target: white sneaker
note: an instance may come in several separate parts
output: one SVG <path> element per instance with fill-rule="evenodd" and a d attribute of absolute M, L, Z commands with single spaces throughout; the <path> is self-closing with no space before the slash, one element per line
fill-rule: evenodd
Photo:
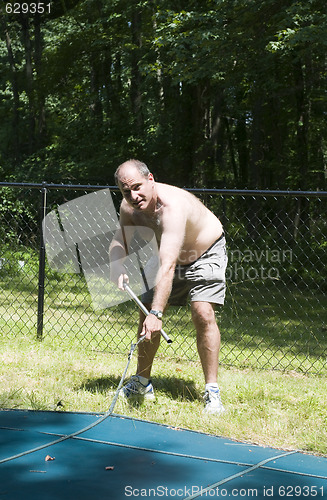
<path fill-rule="evenodd" d="M 226 411 L 222 403 L 219 389 L 217 390 L 206 390 L 204 396 L 203 396 L 205 403 L 204 413 L 211 414 L 215 414 L 217 415 L 222 414 Z"/>
<path fill-rule="evenodd" d="M 126 398 L 127 400 L 138 399 L 154 400 L 155 396 L 153 386 L 150 379 L 147 385 L 141 383 L 138 376 L 134 375 L 120 391 L 120 395 Z"/>

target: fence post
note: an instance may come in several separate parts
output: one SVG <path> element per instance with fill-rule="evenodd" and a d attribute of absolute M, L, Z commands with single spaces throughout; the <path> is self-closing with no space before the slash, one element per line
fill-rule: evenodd
<path fill-rule="evenodd" d="M 42 183 L 41 196 L 40 225 L 40 240 L 39 263 L 38 292 L 38 302 L 37 325 L 37 339 L 42 341 L 43 335 L 43 327 L 44 305 L 44 293 L 45 271 L 45 244 L 43 236 L 43 229 L 42 224 L 43 220 L 46 215 L 47 197 L 47 184 L 45 181 Z"/>

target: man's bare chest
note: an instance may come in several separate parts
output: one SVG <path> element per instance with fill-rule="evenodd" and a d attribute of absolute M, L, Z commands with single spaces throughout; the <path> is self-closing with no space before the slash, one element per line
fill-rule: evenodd
<path fill-rule="evenodd" d="M 160 211 L 150 215 L 146 214 L 134 214 L 133 221 L 135 225 L 135 226 L 146 227 L 150 229 L 152 229 L 156 236 L 157 240 L 159 240 L 160 241 L 163 229 L 162 228 L 162 215 Z"/>

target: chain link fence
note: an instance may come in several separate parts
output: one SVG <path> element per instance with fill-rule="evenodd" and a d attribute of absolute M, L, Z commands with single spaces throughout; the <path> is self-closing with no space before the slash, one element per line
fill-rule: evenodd
<path fill-rule="evenodd" d="M 293 192 L 214 190 L 191 190 L 223 221 L 228 245 L 227 293 L 225 306 L 216 312 L 222 338 L 220 363 L 224 365 L 327 374 L 327 283 L 326 276 L 327 192 Z M 108 186 L 73 186 L 38 184 L 20 184 L 0 183 L 1 200 L 0 205 L 1 236 L 0 249 L 0 318 L 2 343 L 21 336 L 34 338 L 68 348 L 78 346 L 89 350 L 126 353 L 135 337 L 138 321 L 138 311 L 133 302 L 127 302 L 101 310 L 94 310 L 82 267 L 78 273 L 59 273 L 48 265 L 41 236 L 41 222 L 46 214 L 68 201 Z M 191 321 L 190 307 L 170 307 L 165 316 L 164 327 L 174 343 L 169 346 L 164 342 L 160 348 L 163 356 L 193 360 L 197 360 L 195 332 Z M 121 200 L 121 195 L 115 187 L 109 187 L 117 211 Z"/>

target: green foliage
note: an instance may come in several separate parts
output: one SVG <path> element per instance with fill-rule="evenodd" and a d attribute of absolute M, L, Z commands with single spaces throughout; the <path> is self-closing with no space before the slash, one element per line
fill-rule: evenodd
<path fill-rule="evenodd" d="M 55 5 L 50 15 L 37 18 L 31 14 L 28 19 L 2 13 L 2 37 L 0 43 L 1 80 L 0 173 L 3 179 L 89 182 L 110 183 L 117 164 L 128 157 L 138 156 L 155 168 L 161 180 L 178 184 L 211 187 L 285 188 L 324 189 L 326 184 L 326 128 L 324 124 L 326 109 L 326 6 L 322 0 L 277 2 L 273 0 L 254 1 L 236 0 L 229 2 L 215 0 L 197 1 L 144 1 L 66 0 Z"/>
<path fill-rule="evenodd" d="M 7 246 L 12 251 L 19 249 L 21 245 L 35 245 L 38 231 L 37 222 L 37 207 L 35 210 L 34 203 L 36 201 L 36 207 L 38 206 L 37 201 L 28 193 L 23 194 L 10 188 L 3 187 L 1 190 L 0 217 L 0 234 L 1 244 Z"/>

